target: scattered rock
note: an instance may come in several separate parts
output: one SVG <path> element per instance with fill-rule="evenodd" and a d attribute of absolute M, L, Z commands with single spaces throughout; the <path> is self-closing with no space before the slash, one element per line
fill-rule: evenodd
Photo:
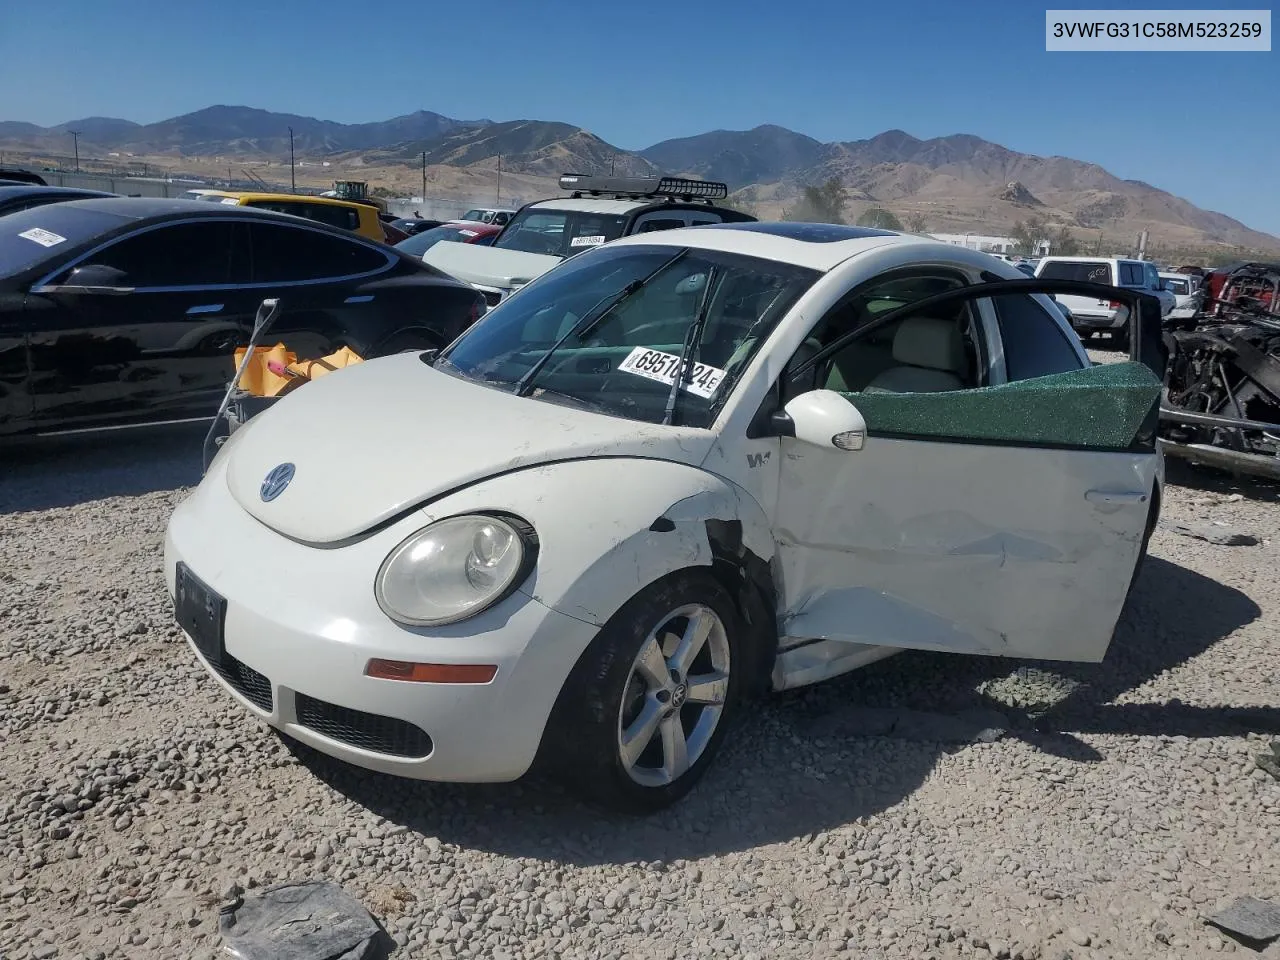
<path fill-rule="evenodd" d="M 1280 905 L 1250 897 L 1243 897 L 1236 900 L 1206 918 L 1207 922 L 1219 928 L 1248 940 L 1265 943 L 1280 937 Z"/>
<path fill-rule="evenodd" d="M 1256 545 L 1259 541 L 1254 535 L 1228 526 L 1211 523 L 1185 523 L 1162 519 L 1158 525 L 1181 536 L 1202 540 L 1216 545 L 1233 546 L 1245 546 Z"/>

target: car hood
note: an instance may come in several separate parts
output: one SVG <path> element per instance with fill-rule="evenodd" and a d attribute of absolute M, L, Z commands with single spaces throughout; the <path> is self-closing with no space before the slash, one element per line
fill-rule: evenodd
<path fill-rule="evenodd" d="M 509 290 L 523 285 L 560 263 L 561 257 L 450 241 L 441 241 L 431 246 L 423 255 L 424 262 L 456 278 L 472 284 Z"/>
<path fill-rule="evenodd" d="M 699 465 L 714 441 L 710 431 L 643 423 L 568 407 L 545 400 L 525 398 L 448 375 L 427 366 L 411 352 L 351 366 L 304 385 L 253 419 L 228 442 L 226 478 L 233 496 L 246 511 L 276 532 L 307 543 L 332 544 L 352 538 L 418 505 L 478 480 L 537 464 L 585 458 L 640 457 Z M 261 491 L 268 473 L 282 464 L 293 464 L 293 478 L 276 498 L 264 502 Z M 581 498 L 585 491 L 551 490 L 555 493 Z"/>

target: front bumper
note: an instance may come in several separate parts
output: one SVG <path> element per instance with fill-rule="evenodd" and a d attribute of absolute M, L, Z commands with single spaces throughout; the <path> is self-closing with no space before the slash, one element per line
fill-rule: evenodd
<path fill-rule="evenodd" d="M 332 550 L 308 547 L 276 534 L 241 509 L 227 489 L 224 464 L 218 464 L 171 518 L 165 542 L 165 576 L 172 597 L 178 561 L 226 600 L 225 647 L 228 658 L 218 671 L 191 649 L 226 691 L 257 717 L 320 751 L 362 767 L 418 779 L 471 782 L 514 780 L 526 772 L 536 755 L 547 719 L 570 668 L 599 628 L 554 611 L 519 591 L 491 609 L 462 623 L 436 628 L 402 628 L 385 616 L 373 596 L 374 577 L 387 552 L 426 521 L 417 513 L 362 541 Z M 497 664 L 497 675 L 487 684 L 419 683 L 366 677 L 363 672 L 371 658 L 446 664 Z"/>

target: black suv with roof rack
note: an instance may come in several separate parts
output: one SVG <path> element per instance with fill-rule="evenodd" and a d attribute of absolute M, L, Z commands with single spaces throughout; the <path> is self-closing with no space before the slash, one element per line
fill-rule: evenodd
<path fill-rule="evenodd" d="M 424 261 L 480 289 L 491 306 L 564 259 L 591 248 L 631 234 L 706 224 L 754 222 L 757 218 L 714 202 L 728 198 L 728 186 L 721 182 L 666 176 L 639 178 L 600 177 L 566 173 L 558 183 L 570 196 L 535 201 L 520 207 L 489 247 L 446 242 L 436 244 L 424 254 Z"/>

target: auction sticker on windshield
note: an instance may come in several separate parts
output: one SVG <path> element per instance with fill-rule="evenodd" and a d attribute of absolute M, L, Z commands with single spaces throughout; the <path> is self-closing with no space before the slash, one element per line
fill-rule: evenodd
<path fill-rule="evenodd" d="M 674 383 L 680 363 L 680 356 L 644 347 L 635 347 L 619 366 L 620 371 L 627 372 L 670 385 Z M 704 398 L 711 398 L 725 375 L 725 370 L 701 363 L 693 363 L 691 372 L 682 385 L 682 389 Z"/>
<path fill-rule="evenodd" d="M 66 238 L 53 232 L 37 227 L 19 233 L 19 236 L 28 239 L 45 247 L 50 247 L 65 241 Z"/>

